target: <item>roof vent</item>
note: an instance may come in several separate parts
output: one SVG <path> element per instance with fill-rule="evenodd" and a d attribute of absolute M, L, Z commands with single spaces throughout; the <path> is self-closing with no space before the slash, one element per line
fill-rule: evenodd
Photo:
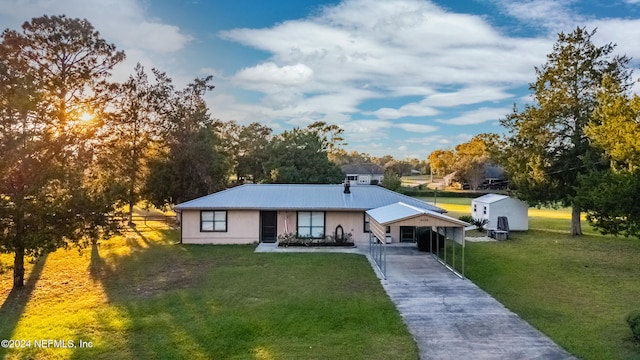
<path fill-rule="evenodd" d="M 348 181 L 344 183 L 344 194 L 350 194 L 350 185 Z"/>

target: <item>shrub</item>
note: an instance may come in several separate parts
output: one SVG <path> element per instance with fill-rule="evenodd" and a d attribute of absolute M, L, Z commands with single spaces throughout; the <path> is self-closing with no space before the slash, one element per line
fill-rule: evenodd
<path fill-rule="evenodd" d="M 470 224 L 473 224 L 474 220 L 472 216 L 470 215 L 464 215 L 459 217 L 459 220 L 461 220 Z"/>
<path fill-rule="evenodd" d="M 626 320 L 629 325 L 634 336 L 637 340 L 640 340 L 640 310 L 636 310 L 634 311 L 633 311 L 627 315 Z"/>
<path fill-rule="evenodd" d="M 487 219 L 472 219 L 471 224 L 477 227 L 477 231 L 481 232 L 484 231 L 484 226 L 490 221 Z"/>

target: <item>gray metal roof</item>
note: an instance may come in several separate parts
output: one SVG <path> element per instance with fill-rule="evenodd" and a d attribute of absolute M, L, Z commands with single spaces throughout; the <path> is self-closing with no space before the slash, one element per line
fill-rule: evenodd
<path fill-rule="evenodd" d="M 264 210 L 357 210 L 364 211 L 400 202 L 435 212 L 442 213 L 446 211 L 421 200 L 400 194 L 375 185 L 350 186 L 350 194 L 344 194 L 344 185 L 292 184 L 245 184 L 176 205 L 175 210 L 206 209 L 241 209 Z"/>
<path fill-rule="evenodd" d="M 402 202 L 397 203 L 365 211 L 368 215 L 382 225 L 387 225 L 399 221 L 422 215 L 426 215 L 454 223 L 463 227 L 470 225 L 465 222 L 440 213 L 406 204 Z"/>

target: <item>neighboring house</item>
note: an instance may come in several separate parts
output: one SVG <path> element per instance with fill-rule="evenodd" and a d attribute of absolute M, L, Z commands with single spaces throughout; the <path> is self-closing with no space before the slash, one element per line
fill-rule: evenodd
<path fill-rule="evenodd" d="M 486 228 L 493 229 L 497 228 L 497 218 L 500 216 L 506 216 L 508 220 L 509 230 L 520 231 L 524 231 L 528 230 L 528 204 L 522 201 L 505 195 L 495 194 L 487 194 L 480 197 L 473 199 L 471 203 L 471 216 L 475 219 L 488 219 L 489 221 L 485 226 Z"/>
<path fill-rule="evenodd" d="M 381 183 L 384 177 L 384 170 L 381 166 L 371 163 L 364 163 L 362 164 L 353 164 L 343 165 L 341 168 L 346 175 L 347 180 L 349 181 L 350 185 L 365 185 L 376 184 Z"/>
<path fill-rule="evenodd" d="M 355 241 L 369 241 L 370 218 L 365 211 L 399 203 L 405 204 L 442 218 L 444 210 L 423 201 L 394 192 L 378 186 L 319 185 L 307 184 L 245 184 L 196 199 L 175 206 L 181 225 L 181 239 L 183 243 L 198 244 L 248 244 L 260 242 L 276 242 L 278 234 L 293 233 L 304 237 L 319 238 L 334 234 L 340 226 L 345 234 L 350 233 Z M 392 224 L 386 228 L 388 241 L 397 242 L 414 242 L 416 235 L 415 226 L 400 226 L 403 224 Z"/>

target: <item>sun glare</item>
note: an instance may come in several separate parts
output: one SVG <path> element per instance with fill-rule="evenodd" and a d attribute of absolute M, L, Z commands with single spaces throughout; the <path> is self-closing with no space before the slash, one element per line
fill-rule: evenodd
<path fill-rule="evenodd" d="M 91 114 L 87 112 L 83 112 L 80 116 L 80 120 L 84 121 L 88 121 L 92 119 L 92 115 Z"/>

